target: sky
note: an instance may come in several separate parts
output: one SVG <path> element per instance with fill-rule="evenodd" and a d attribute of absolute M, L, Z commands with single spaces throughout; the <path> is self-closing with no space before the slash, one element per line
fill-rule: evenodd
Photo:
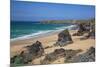
<path fill-rule="evenodd" d="M 94 18 L 95 16 L 95 6 L 91 5 L 92 6 L 88 5 L 80 5 L 68 4 L 64 4 L 50 3 L 34 2 L 30 2 L 20 1 L 12 0 L 11 3 L 11 21 L 34 21 L 49 20 L 62 20 L 77 19 L 87 19 Z"/>

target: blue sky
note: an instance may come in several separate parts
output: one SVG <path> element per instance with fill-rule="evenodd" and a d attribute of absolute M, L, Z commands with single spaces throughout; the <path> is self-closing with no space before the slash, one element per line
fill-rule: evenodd
<path fill-rule="evenodd" d="M 71 19 L 85 19 L 94 18 L 95 16 L 95 6 L 85 5 L 80 5 L 64 4 L 60 4 L 48 3 L 32 2 L 17 1 L 13 0 L 12 2 L 11 0 L 11 20 L 16 21 L 34 21 L 49 20 L 64 20 L 68 19 L 66 20 Z"/>

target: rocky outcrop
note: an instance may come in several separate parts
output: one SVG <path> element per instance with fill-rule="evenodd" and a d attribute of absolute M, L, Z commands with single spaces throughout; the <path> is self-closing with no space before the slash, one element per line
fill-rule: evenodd
<path fill-rule="evenodd" d="M 42 55 L 44 52 L 44 50 L 41 42 L 37 41 L 35 42 L 37 43 L 35 43 L 30 46 L 25 47 L 28 49 L 29 53 L 30 53 L 37 56 L 40 55 Z"/>
<path fill-rule="evenodd" d="M 20 54 L 15 56 L 11 58 L 11 63 L 18 64 L 27 64 L 33 60 L 34 59 L 42 56 L 44 52 L 44 50 L 42 46 L 42 43 L 38 41 L 35 42 L 37 43 L 35 43 L 30 46 L 26 46 L 26 50 L 21 52 Z"/>
<path fill-rule="evenodd" d="M 93 25 L 92 24 L 91 29 L 87 36 L 86 37 L 86 38 L 90 38 L 95 39 L 95 26 Z"/>
<path fill-rule="evenodd" d="M 77 32 L 72 35 L 74 36 L 84 36 L 85 37 L 81 38 L 82 39 L 86 39 L 91 38 L 95 39 L 95 23 L 93 22 L 94 23 L 90 22 L 89 23 L 87 22 L 88 23 L 85 22 L 83 23 L 78 24 L 78 28 L 79 28 Z M 84 34 L 88 34 L 86 35 L 85 36 L 84 35 Z"/>
<path fill-rule="evenodd" d="M 94 62 L 95 60 L 95 49 L 96 48 L 92 47 L 88 49 L 86 53 L 76 56 L 70 61 L 72 62 Z"/>
<path fill-rule="evenodd" d="M 45 57 L 41 62 L 41 64 L 50 64 L 50 62 L 51 62 L 61 57 L 62 57 L 66 56 L 65 49 L 61 48 L 59 49 L 55 49 L 55 51 L 51 53 L 46 55 Z"/>
<path fill-rule="evenodd" d="M 54 61 L 60 58 L 65 58 L 63 57 L 69 58 L 74 56 L 78 53 L 82 51 L 80 50 L 70 50 L 72 49 L 66 50 L 62 48 L 59 49 L 55 49 L 55 51 L 51 53 L 46 55 L 45 57 L 41 62 L 41 64 L 49 64 Z"/>
<path fill-rule="evenodd" d="M 69 44 L 73 42 L 70 34 L 67 28 L 66 30 L 65 30 L 58 34 L 58 39 L 56 43 L 53 45 L 58 46 L 56 45 L 63 46 Z"/>
<path fill-rule="evenodd" d="M 79 23 L 78 25 L 78 29 L 77 33 L 74 33 L 73 36 L 81 36 L 85 33 L 89 32 L 91 27 L 90 23 Z"/>

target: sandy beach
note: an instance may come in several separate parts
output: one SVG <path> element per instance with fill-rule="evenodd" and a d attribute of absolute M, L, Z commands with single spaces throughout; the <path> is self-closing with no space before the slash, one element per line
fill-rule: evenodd
<path fill-rule="evenodd" d="M 73 43 L 71 44 L 69 44 L 63 47 L 57 46 L 52 45 L 57 41 L 58 35 L 58 33 L 53 34 L 48 36 L 46 36 L 39 38 L 34 38 L 19 40 L 11 41 L 11 45 L 10 43 L 11 49 L 10 47 L 11 51 L 11 57 L 17 54 L 19 54 L 22 50 L 26 50 L 25 49 L 24 47 L 30 45 L 31 45 L 38 40 L 38 41 L 42 42 L 43 48 L 50 47 L 46 49 L 44 49 L 46 55 L 47 54 L 48 54 L 54 51 L 54 50 L 59 48 L 70 49 L 77 50 L 75 49 L 80 49 L 83 51 L 79 54 L 81 54 L 87 51 L 87 48 L 88 50 L 91 46 L 95 47 L 95 40 L 93 39 L 89 39 L 81 40 L 79 39 L 83 37 L 81 36 L 72 36 Z M 31 64 L 40 64 L 40 62 L 44 57 L 45 55 L 32 61 Z M 55 63 L 64 63 L 64 58 L 59 58 L 61 59 L 58 59 L 51 63 L 57 64 Z M 69 31 L 71 35 L 77 31 L 75 30 L 71 30 Z"/>

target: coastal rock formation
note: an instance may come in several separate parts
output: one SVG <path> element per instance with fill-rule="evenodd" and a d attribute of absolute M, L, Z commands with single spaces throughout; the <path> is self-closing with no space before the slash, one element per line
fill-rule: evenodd
<path fill-rule="evenodd" d="M 61 48 L 59 49 L 55 49 L 55 51 L 51 53 L 46 55 L 45 57 L 41 62 L 41 64 L 51 64 L 49 63 L 55 60 L 61 58 L 59 57 L 63 57 L 66 56 L 65 51 L 65 49 Z"/>
<path fill-rule="evenodd" d="M 53 45 L 58 46 L 56 45 L 63 46 L 73 42 L 70 34 L 68 30 L 69 29 L 67 29 L 63 31 L 58 34 L 58 39 L 56 43 Z"/>
<path fill-rule="evenodd" d="M 85 39 L 92 38 L 90 39 L 95 39 L 95 25 L 91 25 L 90 31 L 87 32 L 87 36 L 86 34 L 83 38 L 80 38 L 84 40 Z"/>
<path fill-rule="evenodd" d="M 89 22 L 85 23 L 87 22 L 81 23 L 79 23 L 78 26 L 78 31 L 77 32 L 72 35 L 74 36 L 83 36 L 85 37 L 81 38 L 82 39 L 86 39 L 91 38 L 95 39 L 95 24 L 93 20 L 93 22 L 91 21 L 92 22 Z M 88 34 L 87 35 L 84 36 L 84 35 L 84 34 Z"/>
<path fill-rule="evenodd" d="M 91 23 L 79 23 L 78 25 L 78 29 L 77 33 L 74 33 L 73 36 L 81 36 L 85 33 L 89 32 L 91 27 L 90 24 Z"/>
<path fill-rule="evenodd" d="M 66 57 L 69 58 L 74 56 L 78 53 L 82 51 L 80 50 L 69 50 L 71 49 L 67 50 L 66 50 L 62 48 L 58 49 L 55 49 L 55 51 L 51 53 L 46 55 L 45 57 L 41 62 L 41 64 L 49 64 L 54 61 L 60 58 Z"/>
<path fill-rule="evenodd" d="M 37 43 L 35 43 L 30 46 L 26 46 L 27 50 L 23 51 L 18 55 L 15 56 L 11 58 L 11 63 L 18 64 L 27 64 L 33 60 L 34 59 L 39 57 L 43 55 L 44 51 L 43 46 L 42 48 L 42 43 L 38 41 L 35 42 Z"/>
<path fill-rule="evenodd" d="M 76 56 L 77 52 L 78 53 L 83 51 L 80 49 L 76 50 L 68 49 L 70 50 L 66 50 L 66 57 L 65 57 L 67 60 L 75 56 Z"/>
<path fill-rule="evenodd" d="M 76 56 L 70 61 L 72 62 L 94 62 L 95 60 L 95 48 L 94 47 L 90 47 L 87 51 L 86 53 Z"/>
<path fill-rule="evenodd" d="M 93 25 L 90 31 L 86 37 L 88 38 L 92 38 L 95 39 L 95 26 Z"/>
<path fill-rule="evenodd" d="M 36 55 L 36 56 L 41 55 L 42 55 L 43 52 L 44 54 L 44 50 L 41 42 L 37 41 L 35 41 L 37 42 L 31 45 L 32 46 L 27 46 L 27 48 L 29 52 L 30 53 Z"/>

